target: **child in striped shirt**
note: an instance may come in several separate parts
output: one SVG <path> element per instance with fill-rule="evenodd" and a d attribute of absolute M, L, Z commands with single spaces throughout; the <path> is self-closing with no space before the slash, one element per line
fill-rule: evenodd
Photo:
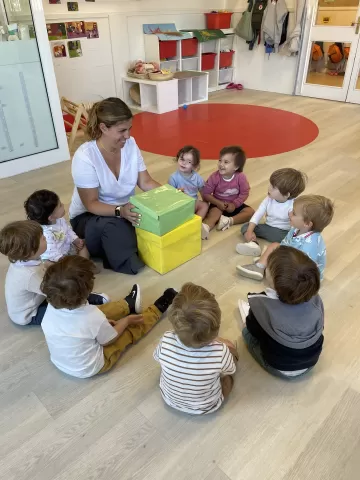
<path fill-rule="evenodd" d="M 233 374 L 235 373 L 238 357 L 235 345 L 229 341 L 218 337 L 221 320 L 221 312 L 214 295 L 202 287 L 187 282 L 175 298 L 169 313 L 169 319 L 175 329 L 165 333 L 154 353 L 155 360 L 159 362 L 161 367 L 160 388 L 164 400 L 167 405 L 186 413 L 200 415 L 216 411 L 231 392 L 233 385 Z"/>

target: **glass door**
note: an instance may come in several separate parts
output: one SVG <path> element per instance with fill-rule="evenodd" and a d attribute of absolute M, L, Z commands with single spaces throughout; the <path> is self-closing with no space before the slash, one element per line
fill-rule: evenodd
<path fill-rule="evenodd" d="M 360 40 L 359 42 L 357 50 L 352 71 L 348 92 L 346 99 L 347 102 L 353 103 L 360 104 Z M 359 26 L 358 28 L 360 29 L 360 17 L 358 20 Z"/>
<path fill-rule="evenodd" d="M 357 53 L 359 41 L 360 12 L 359 5 L 359 0 L 318 0 L 317 6 L 313 10 L 310 29 L 307 42 L 305 42 L 301 53 L 302 59 L 299 70 L 303 72 L 299 81 L 300 87 L 296 93 L 306 96 L 341 101 L 346 101 L 351 83 L 356 81 L 352 78 L 354 63 L 358 57 Z M 356 72 L 359 73 L 359 67 Z"/>
<path fill-rule="evenodd" d="M 9 176 L 60 161 L 69 159 L 69 155 L 60 105 L 41 1 L 31 0 L 0 0 L 0 178 Z"/>

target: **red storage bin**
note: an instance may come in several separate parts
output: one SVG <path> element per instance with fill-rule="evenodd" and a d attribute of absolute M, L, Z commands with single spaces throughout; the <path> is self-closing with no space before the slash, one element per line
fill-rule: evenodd
<path fill-rule="evenodd" d="M 231 52 L 220 52 L 219 68 L 230 67 L 232 66 L 232 59 L 235 52 L 233 51 L 229 51 Z"/>
<path fill-rule="evenodd" d="M 175 40 L 171 41 L 159 41 L 159 49 L 160 59 L 164 59 L 172 57 L 176 57 L 177 53 L 177 42 L 178 41 Z"/>
<path fill-rule="evenodd" d="M 197 55 L 198 45 L 198 40 L 195 38 L 192 38 L 188 39 L 182 40 L 182 56 L 195 56 Z"/>
<path fill-rule="evenodd" d="M 214 69 L 216 53 L 203 53 L 202 56 L 202 68 L 201 66 L 202 71 L 206 70 L 210 70 Z"/>
<path fill-rule="evenodd" d="M 222 12 L 224 13 L 205 13 L 206 17 L 207 29 L 225 29 L 230 28 L 231 23 L 231 19 L 232 13 L 226 13 Z"/>

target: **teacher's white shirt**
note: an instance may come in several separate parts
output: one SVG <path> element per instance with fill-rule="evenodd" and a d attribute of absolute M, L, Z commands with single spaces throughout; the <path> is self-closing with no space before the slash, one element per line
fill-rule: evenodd
<path fill-rule="evenodd" d="M 128 203 L 130 196 L 134 194 L 138 179 L 139 172 L 145 171 L 146 167 L 140 151 L 133 137 L 129 137 L 121 151 L 121 162 L 120 173 L 118 181 L 107 165 L 95 141 L 87 142 L 80 146 L 74 155 L 72 162 L 72 175 L 75 186 L 69 211 L 70 218 L 73 218 L 87 211 L 80 198 L 78 193 L 77 188 L 98 188 L 99 201 L 111 205 L 123 205 Z"/>

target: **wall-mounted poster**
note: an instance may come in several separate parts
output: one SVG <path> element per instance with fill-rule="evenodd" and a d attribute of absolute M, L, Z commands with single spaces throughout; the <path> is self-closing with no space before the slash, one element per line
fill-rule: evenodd
<path fill-rule="evenodd" d="M 85 32 L 88 39 L 99 38 L 98 26 L 96 22 L 85 22 Z"/>
<path fill-rule="evenodd" d="M 63 23 L 51 23 L 53 24 L 48 24 L 46 25 L 48 37 L 49 40 L 60 40 L 65 39 L 67 38 L 65 24 Z"/>
<path fill-rule="evenodd" d="M 80 57 L 82 56 L 82 52 L 81 43 L 78 39 L 77 41 L 70 41 L 68 42 L 69 56 L 71 58 L 75 58 Z"/>
<path fill-rule="evenodd" d="M 57 58 L 67 57 L 66 48 L 65 43 L 54 43 L 53 45 L 52 43 L 53 53 L 54 57 Z"/>
<path fill-rule="evenodd" d="M 68 11 L 79 11 L 78 2 L 67 2 L 67 5 Z"/>
<path fill-rule="evenodd" d="M 77 38 L 86 37 L 84 22 L 80 21 L 78 22 L 67 22 L 66 25 L 67 38 L 70 39 Z"/>

